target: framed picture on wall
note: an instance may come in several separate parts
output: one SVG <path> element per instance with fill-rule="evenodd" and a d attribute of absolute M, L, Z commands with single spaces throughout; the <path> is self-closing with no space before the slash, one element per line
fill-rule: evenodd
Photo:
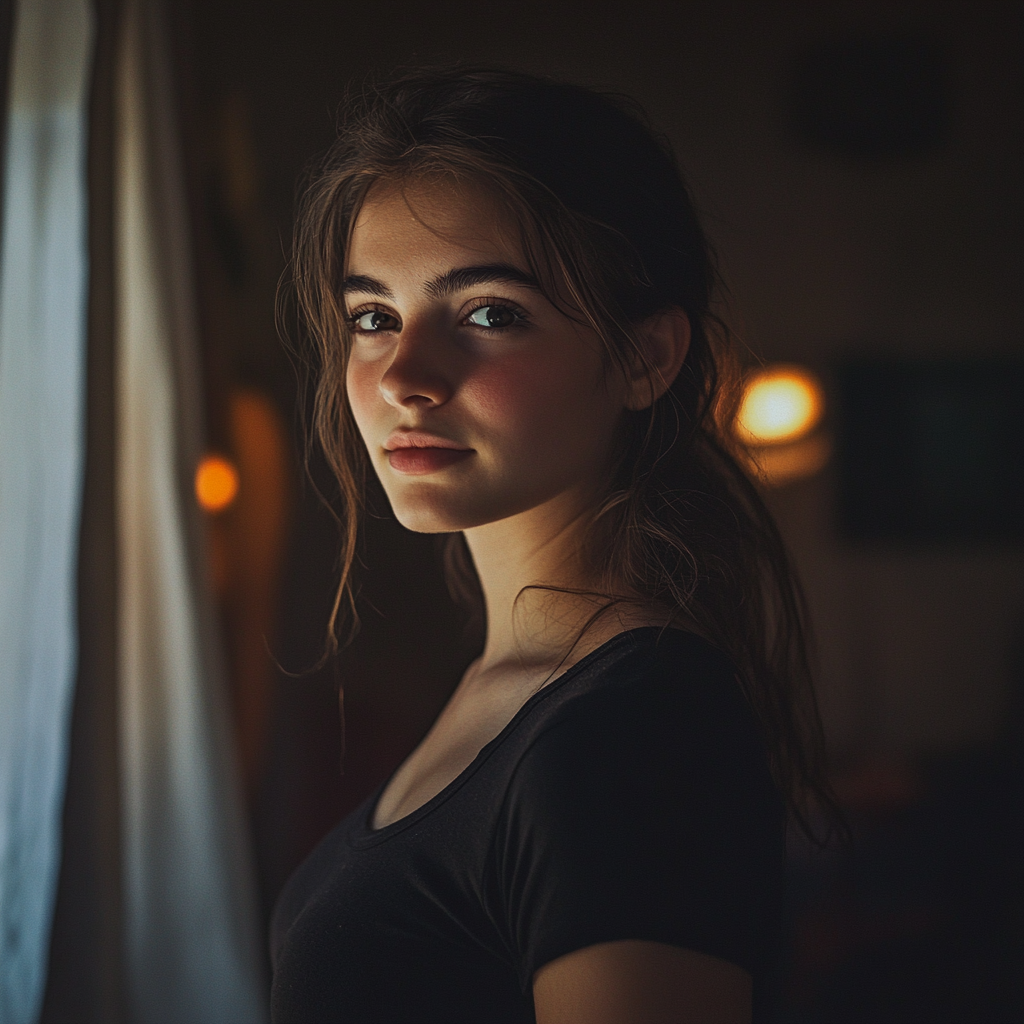
<path fill-rule="evenodd" d="M 840 513 L 843 530 L 851 539 L 907 541 L 992 541 L 1024 538 L 1024 361 L 982 360 L 931 362 L 852 361 L 839 368 L 838 460 L 840 480 Z"/>

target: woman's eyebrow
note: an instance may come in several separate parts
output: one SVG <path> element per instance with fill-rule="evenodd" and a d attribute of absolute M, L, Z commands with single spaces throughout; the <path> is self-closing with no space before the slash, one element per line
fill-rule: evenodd
<path fill-rule="evenodd" d="M 342 283 L 341 290 L 342 296 L 354 292 L 367 294 L 382 298 L 394 298 L 393 294 L 387 286 L 378 280 L 364 275 L 349 275 Z"/>
<path fill-rule="evenodd" d="M 425 290 L 431 297 L 440 298 L 466 288 L 497 281 L 516 284 L 539 290 L 540 286 L 536 278 L 510 264 L 496 263 L 482 265 L 454 268 L 441 274 L 428 283 Z M 356 274 L 345 277 L 341 289 L 342 295 L 360 293 L 388 299 L 394 299 L 394 293 L 382 282 L 370 276 Z"/>
<path fill-rule="evenodd" d="M 440 275 L 428 284 L 426 290 L 432 297 L 442 297 L 463 289 L 495 281 L 522 285 L 539 290 L 540 286 L 536 278 L 510 264 L 495 263 L 451 269 Z"/>

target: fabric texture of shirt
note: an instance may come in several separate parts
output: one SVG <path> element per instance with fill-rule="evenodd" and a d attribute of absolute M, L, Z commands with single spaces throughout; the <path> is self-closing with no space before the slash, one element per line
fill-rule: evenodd
<path fill-rule="evenodd" d="M 701 638 L 678 630 L 646 627 L 619 634 L 529 699 L 506 727 L 453 782 L 415 812 L 377 831 L 369 827 L 382 787 L 329 834 L 291 878 L 277 904 L 272 925 L 272 1019 L 276 1022 L 533 1022 L 532 978 L 537 969 L 569 952 L 612 940 L 649 940 L 703 952 L 738 965 L 753 975 L 755 1017 L 761 1016 L 773 979 L 781 915 L 784 868 L 784 807 L 770 775 L 763 741 L 728 660 Z"/>

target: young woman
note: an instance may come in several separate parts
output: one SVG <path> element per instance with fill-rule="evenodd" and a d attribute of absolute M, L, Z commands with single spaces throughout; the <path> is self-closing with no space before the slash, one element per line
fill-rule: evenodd
<path fill-rule="evenodd" d="M 319 358 L 317 431 L 340 483 L 347 537 L 338 609 L 349 609 L 364 473 L 372 466 L 400 523 L 413 531 L 446 535 L 452 578 L 485 618 L 485 643 L 425 739 L 380 790 L 330 834 L 291 879 L 274 913 L 272 1013 L 275 1021 L 539 1021 L 543 1024 L 746 1021 L 761 1013 L 771 987 L 780 920 L 786 805 L 801 819 L 801 795 L 819 790 L 818 741 L 795 592 L 778 534 L 731 448 L 728 336 L 712 312 L 715 278 L 710 252 L 669 149 L 631 105 L 581 88 L 515 73 L 460 68 L 411 74 L 351 102 L 338 141 L 306 192 L 296 236 L 295 279 L 300 309 Z"/>

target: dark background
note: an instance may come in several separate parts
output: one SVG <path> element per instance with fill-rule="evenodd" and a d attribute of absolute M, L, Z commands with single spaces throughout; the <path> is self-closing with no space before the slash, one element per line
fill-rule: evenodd
<path fill-rule="evenodd" d="M 838 453 L 824 471 L 768 494 L 807 586 L 816 633 L 820 699 L 837 781 L 858 839 L 851 851 L 812 855 L 794 842 L 784 1020 L 1013 1020 L 1023 1018 L 1021 679 L 1024 666 L 1024 556 L 1020 525 L 1020 361 L 1024 355 L 1022 204 L 1022 10 L 1021 3 L 824 3 L 435 4 L 197 0 L 174 8 L 202 302 L 211 447 L 230 451 L 241 443 L 229 417 L 233 394 L 256 394 L 278 412 L 291 457 L 282 483 L 288 511 L 283 560 L 270 579 L 274 620 L 268 640 L 283 673 L 265 661 L 272 692 L 251 801 L 265 907 L 312 843 L 390 771 L 427 727 L 469 657 L 459 618 L 445 594 L 433 545 L 380 516 L 367 525 L 361 634 L 340 657 L 316 672 L 336 573 L 337 529 L 301 470 L 303 398 L 274 326 L 275 293 L 288 250 L 297 183 L 310 160 L 329 145 L 344 89 L 371 73 L 408 63 L 456 59 L 504 63 L 635 96 L 672 140 L 718 250 L 731 294 L 727 314 L 750 360 L 803 362 L 821 374 L 829 391 L 826 431 L 839 438 Z M 982 467 L 950 501 L 969 512 L 933 523 L 920 487 L 895 470 L 892 452 L 907 451 L 906 410 L 934 378 L 947 383 L 953 409 L 972 401 L 993 435 L 975 460 L 963 429 L 933 430 L 924 462 L 961 450 L 961 464 Z M 348 747 L 342 775 L 337 682 L 345 685 Z M 909 497 L 885 514 L 886 479 L 904 481 Z M 235 688 L 242 702 L 255 683 L 235 664 Z M 328 493 L 329 483 L 314 455 L 311 474 Z"/>

